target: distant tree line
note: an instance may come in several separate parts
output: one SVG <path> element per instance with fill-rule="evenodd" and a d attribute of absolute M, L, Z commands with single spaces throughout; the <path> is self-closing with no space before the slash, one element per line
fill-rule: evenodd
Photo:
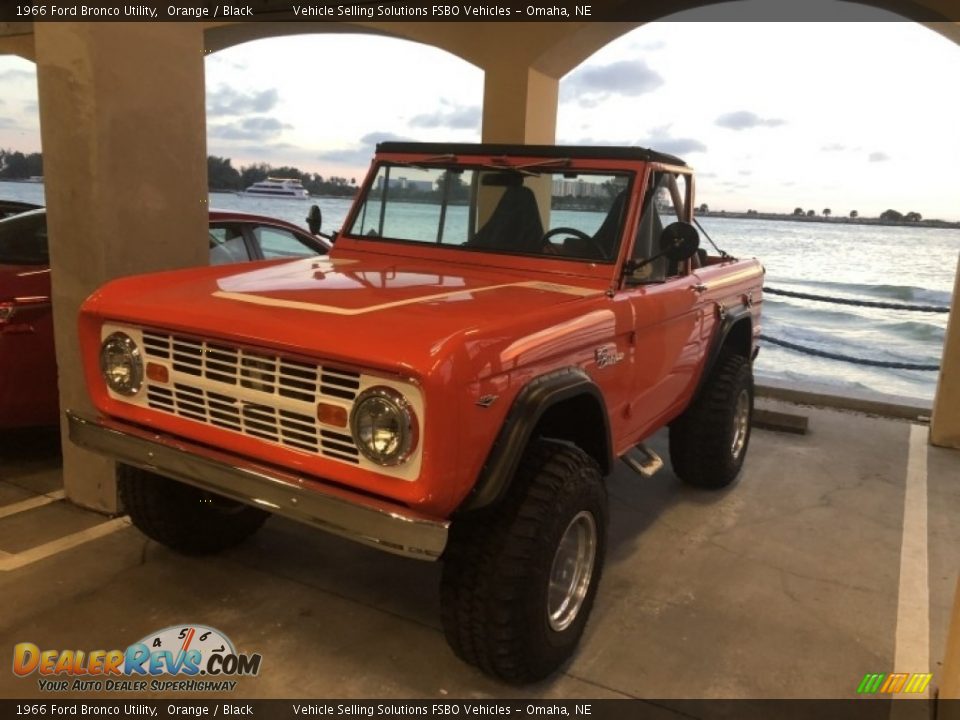
<path fill-rule="evenodd" d="M 211 190 L 241 190 L 268 177 L 298 178 L 307 190 L 313 195 L 342 196 L 350 197 L 356 193 L 356 180 L 334 176 L 326 178 L 318 174 L 303 172 L 296 168 L 287 166 L 274 167 L 266 163 L 260 163 L 242 167 L 239 170 L 233 167 L 230 158 L 210 156 L 208 160 L 208 185 Z M 43 175 L 43 161 L 41 153 L 25 153 L 0 148 L 0 179 L 11 180 L 23 180 Z"/>
<path fill-rule="evenodd" d="M 0 149 L 0 179 L 17 180 L 43 175 L 42 153 L 31 153 L 27 154 L 17 151 Z"/>
<path fill-rule="evenodd" d="M 916 212 L 910 212 L 903 214 L 893 209 L 889 209 L 880 214 L 880 220 L 895 221 L 918 222 L 922 220 L 922 216 Z"/>
<path fill-rule="evenodd" d="M 910 222 L 919 222 L 923 219 L 921 214 L 913 211 L 904 214 L 892 209 L 889 209 L 880 214 L 879 219 L 885 221 Z M 796 207 L 793 211 L 792 215 L 797 216 L 815 217 L 817 213 L 812 209 L 804 211 L 802 207 Z M 860 216 L 857 210 L 851 210 L 848 216 L 852 219 L 856 219 Z M 821 214 L 825 217 L 830 217 L 832 211 L 828 208 L 824 208 Z"/>
<path fill-rule="evenodd" d="M 208 187 L 212 190 L 242 190 L 257 182 L 273 177 L 289 179 L 299 179 L 310 194 L 315 195 L 346 197 L 353 196 L 357 191 L 355 178 L 349 179 L 337 176 L 325 177 L 316 173 L 308 173 L 290 166 L 282 166 L 276 167 L 266 163 L 258 163 L 246 166 L 242 166 L 239 170 L 232 165 L 231 159 L 214 156 L 208 156 Z"/>

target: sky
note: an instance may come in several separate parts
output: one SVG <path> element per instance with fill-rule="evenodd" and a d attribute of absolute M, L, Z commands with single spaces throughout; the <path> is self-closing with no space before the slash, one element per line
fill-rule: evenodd
<path fill-rule="evenodd" d="M 955 91 L 960 72 L 960 47 L 925 27 L 907 22 L 820 23 L 658 22 L 638 28 L 603 48 L 561 80 L 557 135 L 558 143 L 639 145 L 679 155 L 697 170 L 697 203 L 731 211 L 792 212 L 795 207 L 874 217 L 887 208 L 919 212 L 924 218 L 960 219 L 960 94 Z M 441 50 L 404 41 L 365 35 L 320 34 L 260 40 L 212 54 L 206 60 L 208 153 L 231 158 L 235 166 L 257 162 L 292 165 L 311 172 L 362 179 L 377 140 L 480 141 L 483 71 Z M 18 58 L 0 57 L 0 147 L 32 152 L 40 149 L 34 65 Z M 863 18 L 890 17 L 864 7 Z M 722 8 L 713 8 L 713 17 L 724 17 Z"/>

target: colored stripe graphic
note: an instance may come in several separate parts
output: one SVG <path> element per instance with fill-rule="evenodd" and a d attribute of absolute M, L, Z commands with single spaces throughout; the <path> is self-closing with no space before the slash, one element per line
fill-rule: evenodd
<path fill-rule="evenodd" d="M 912 693 L 924 693 L 932 678 L 932 673 L 916 673 L 912 675 L 903 692 Z"/>
<path fill-rule="evenodd" d="M 896 693 L 900 692 L 910 675 L 906 673 L 892 673 L 887 677 L 886 681 L 881 688 L 881 693 Z"/>
<path fill-rule="evenodd" d="M 876 693 L 879 689 L 881 684 L 885 678 L 887 674 L 867 673 L 864 677 L 857 689 L 857 694 L 867 694 Z"/>
<path fill-rule="evenodd" d="M 868 694 L 883 693 L 887 694 L 906 693 L 920 694 L 925 692 L 932 679 L 932 673 L 866 673 L 855 691 L 859 694 Z"/>

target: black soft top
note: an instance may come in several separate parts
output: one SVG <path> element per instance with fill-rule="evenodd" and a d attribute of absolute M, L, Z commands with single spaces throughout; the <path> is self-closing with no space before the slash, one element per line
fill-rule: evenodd
<path fill-rule="evenodd" d="M 674 156 L 649 149 L 632 146 L 587 146 L 539 145 L 468 143 L 431 143 L 390 141 L 377 144 L 376 151 L 390 153 L 415 153 L 439 155 L 518 155 L 530 157 L 565 158 L 587 159 L 591 158 L 636 160 L 686 166 L 684 161 Z"/>

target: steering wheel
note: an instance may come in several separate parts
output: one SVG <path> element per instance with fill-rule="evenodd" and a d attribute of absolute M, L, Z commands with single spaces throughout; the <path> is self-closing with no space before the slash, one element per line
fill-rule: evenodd
<path fill-rule="evenodd" d="M 606 259 L 606 253 L 594 237 L 576 228 L 568 227 L 558 227 L 550 230 L 545 233 L 542 238 L 542 243 L 545 247 L 554 236 L 565 234 L 586 241 L 596 252 L 599 258 Z"/>

